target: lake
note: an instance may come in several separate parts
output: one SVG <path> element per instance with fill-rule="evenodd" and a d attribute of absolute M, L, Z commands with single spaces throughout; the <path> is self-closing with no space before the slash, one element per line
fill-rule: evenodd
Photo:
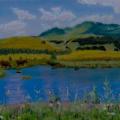
<path fill-rule="evenodd" d="M 21 69 L 21 73 L 16 73 L 16 70 L 8 70 L 6 71 L 6 75 L 4 78 L 0 78 L 0 104 L 17 104 L 22 103 L 27 101 L 32 102 L 43 101 L 47 101 L 49 97 L 51 94 L 60 97 L 62 101 L 68 101 L 81 100 L 84 96 L 87 93 L 92 90 L 94 86 L 97 88 L 98 93 L 101 98 L 101 100 L 104 99 L 104 82 L 106 78 L 109 81 L 112 91 L 115 100 L 119 100 L 120 92 L 120 68 L 99 69 L 84 69 L 82 68 L 78 70 L 64 68 L 52 69 L 51 67 L 45 66 L 36 66 L 34 67 Z"/>

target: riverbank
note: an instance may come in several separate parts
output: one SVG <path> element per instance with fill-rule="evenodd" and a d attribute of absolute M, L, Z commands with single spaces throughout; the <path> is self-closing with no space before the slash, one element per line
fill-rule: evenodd
<path fill-rule="evenodd" d="M 51 106 L 50 104 L 42 103 L 37 103 L 33 104 L 26 104 L 18 105 L 8 106 L 4 106 L 0 107 L 0 116 L 1 120 L 37 120 L 79 120 L 87 120 L 85 119 L 92 120 L 112 120 L 119 120 L 120 118 L 120 112 L 119 105 L 112 105 L 112 108 L 109 104 L 109 106 L 105 105 L 91 105 L 87 104 L 73 103 L 67 103 L 61 104 L 58 106 Z"/>
<path fill-rule="evenodd" d="M 67 67 L 73 67 L 77 68 L 75 67 L 82 68 L 80 67 L 85 68 L 105 68 L 120 67 L 120 52 L 110 51 L 90 51 L 92 50 L 88 51 L 84 50 L 85 51 L 75 51 L 69 54 L 63 55 L 58 56 L 58 61 L 59 59 L 60 63 Z"/>
<path fill-rule="evenodd" d="M 77 69 L 82 68 L 111 68 L 115 67 L 116 68 L 120 67 L 120 52 L 112 51 L 88 51 L 84 50 L 86 51 L 76 51 L 69 53 L 68 53 L 61 55 L 57 55 L 56 53 L 46 54 L 16 54 L 0 55 L 0 66 L 3 68 L 10 68 L 17 69 L 22 68 L 29 67 L 37 65 L 50 65 L 50 66 L 58 68 L 63 67 L 73 68 Z"/>

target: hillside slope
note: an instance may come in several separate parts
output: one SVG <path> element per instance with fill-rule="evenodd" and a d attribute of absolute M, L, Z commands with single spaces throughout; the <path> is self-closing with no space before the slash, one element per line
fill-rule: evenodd
<path fill-rule="evenodd" d="M 25 37 L 14 37 L 3 39 L 0 40 L 0 49 L 28 49 L 41 50 L 56 51 L 60 50 L 56 47 L 52 45 L 48 42 L 41 39 L 42 38 L 36 37 L 27 36 Z"/>

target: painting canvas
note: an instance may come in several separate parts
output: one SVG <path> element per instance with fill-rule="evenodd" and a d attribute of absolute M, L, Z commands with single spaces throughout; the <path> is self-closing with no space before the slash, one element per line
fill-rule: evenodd
<path fill-rule="evenodd" d="M 120 120 L 120 0 L 0 0 L 0 120 Z"/>

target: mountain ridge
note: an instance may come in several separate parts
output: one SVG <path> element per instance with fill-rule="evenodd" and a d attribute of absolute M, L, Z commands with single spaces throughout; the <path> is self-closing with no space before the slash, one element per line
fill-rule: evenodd
<path fill-rule="evenodd" d="M 83 36 L 85 37 L 93 35 L 96 36 L 100 36 L 115 37 L 120 37 L 120 25 L 118 24 L 106 24 L 98 22 L 97 22 L 88 21 L 84 22 L 80 24 L 75 25 L 74 27 L 60 28 L 57 27 L 53 28 L 41 33 L 39 36 L 45 38 L 49 40 L 49 39 L 51 40 L 62 39 L 66 39 L 79 38 Z"/>

